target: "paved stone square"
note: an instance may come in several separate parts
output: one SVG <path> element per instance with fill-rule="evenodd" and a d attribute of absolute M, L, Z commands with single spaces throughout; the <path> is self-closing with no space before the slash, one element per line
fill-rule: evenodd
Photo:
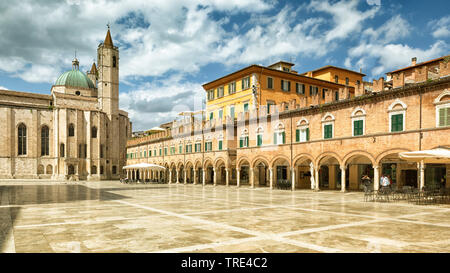
<path fill-rule="evenodd" d="M 116 181 L 88 182 L 71 182 L 2 180 L 0 184 L 0 252 L 450 252 L 450 205 L 433 205 L 421 206 L 408 204 L 404 201 L 385 203 L 363 202 L 363 192 L 340 193 L 336 191 L 323 191 L 299 190 L 294 192 L 261 188 L 210 186 L 174 184 L 121 184 Z"/>

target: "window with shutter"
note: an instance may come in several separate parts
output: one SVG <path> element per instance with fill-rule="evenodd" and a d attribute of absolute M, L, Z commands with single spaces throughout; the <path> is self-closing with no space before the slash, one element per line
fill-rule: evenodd
<path fill-rule="evenodd" d="M 391 131 L 394 132 L 403 131 L 403 114 L 396 114 L 391 116 Z"/>
<path fill-rule="evenodd" d="M 329 125 L 324 125 L 324 139 L 328 139 L 332 138 L 332 127 L 333 125 L 331 124 L 327 124 Z"/>
<path fill-rule="evenodd" d="M 297 129 L 296 132 L 296 142 L 300 142 L 300 129 Z"/>
<path fill-rule="evenodd" d="M 222 150 L 222 145 L 223 141 L 221 139 L 218 143 L 218 149 L 221 150 Z"/>
<path fill-rule="evenodd" d="M 262 139 L 263 135 L 262 134 L 258 134 L 260 135 L 257 135 L 257 146 L 261 146 L 262 144 Z"/>
<path fill-rule="evenodd" d="M 450 108 L 440 108 L 439 111 L 439 126 L 450 126 Z"/>
<path fill-rule="evenodd" d="M 355 120 L 354 123 L 354 136 L 358 136 L 363 135 L 363 120 Z"/>

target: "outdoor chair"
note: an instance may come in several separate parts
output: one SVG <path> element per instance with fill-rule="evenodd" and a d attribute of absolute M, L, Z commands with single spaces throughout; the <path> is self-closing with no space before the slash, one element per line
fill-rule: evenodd
<path fill-rule="evenodd" d="M 375 191 L 369 187 L 365 185 L 363 185 L 364 193 L 364 200 L 365 202 L 370 201 L 374 201 L 375 199 Z"/>
<path fill-rule="evenodd" d="M 392 190 L 388 187 L 383 187 L 379 189 L 376 194 L 376 200 L 379 201 L 383 201 L 388 202 L 390 201 L 390 197 L 392 193 Z"/>

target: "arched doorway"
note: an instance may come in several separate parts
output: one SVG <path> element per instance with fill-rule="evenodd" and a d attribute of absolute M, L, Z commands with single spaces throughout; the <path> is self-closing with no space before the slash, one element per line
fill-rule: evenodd
<path fill-rule="evenodd" d="M 327 155 L 322 157 L 318 164 L 318 169 L 319 189 L 333 189 L 331 190 L 341 189 L 341 173 L 339 160 L 335 156 L 331 155 Z"/>
<path fill-rule="evenodd" d="M 285 189 L 289 189 L 289 191 L 292 187 L 292 185 L 290 167 L 289 161 L 285 158 L 281 157 L 273 161 L 273 168 L 272 166 L 274 173 L 274 183 L 276 188 Z"/>
<path fill-rule="evenodd" d="M 314 168 L 313 164 L 312 157 L 306 156 L 301 156 L 294 161 L 294 166 L 296 177 L 295 181 L 296 179 L 295 188 L 298 189 L 314 189 L 315 186 L 314 181 Z"/>
<path fill-rule="evenodd" d="M 239 162 L 238 170 L 239 169 L 237 176 L 238 174 L 239 183 L 238 185 L 240 186 L 245 185 L 249 185 L 250 183 L 250 163 L 245 159 Z"/>
<path fill-rule="evenodd" d="M 254 163 L 253 168 L 254 176 L 254 180 L 255 186 L 266 187 L 268 187 L 270 182 L 269 164 L 268 163 L 265 159 L 257 159 Z"/>
<path fill-rule="evenodd" d="M 374 187 L 374 171 L 372 161 L 368 156 L 360 154 L 356 154 L 347 159 L 345 164 L 346 168 L 346 189 L 351 190 L 362 190 L 365 183 L 368 188 L 373 189 Z"/>

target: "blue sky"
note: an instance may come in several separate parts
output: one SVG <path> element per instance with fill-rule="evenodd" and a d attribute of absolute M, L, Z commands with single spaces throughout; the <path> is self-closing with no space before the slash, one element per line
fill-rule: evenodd
<path fill-rule="evenodd" d="M 280 60 L 292 61 L 297 71 L 304 72 L 326 65 L 333 65 L 355 70 L 362 69 L 366 82 L 383 75 L 387 72 L 410 64 L 412 57 L 417 57 L 419 62 L 449 54 L 450 44 L 450 1 L 330 0 L 326 1 L 240 0 L 127 0 L 116 1 L 98 0 L 36 0 L 0 1 L 0 88 L 12 90 L 49 94 L 52 85 L 59 75 L 69 69 L 76 49 L 82 71 L 88 70 L 96 57 L 97 45 L 105 38 L 106 24 L 110 22 L 113 41 L 120 49 L 120 107 L 128 112 L 135 131 L 144 130 L 171 120 L 181 111 L 199 109 L 204 93 L 201 85 L 251 64 L 269 65 Z"/>

